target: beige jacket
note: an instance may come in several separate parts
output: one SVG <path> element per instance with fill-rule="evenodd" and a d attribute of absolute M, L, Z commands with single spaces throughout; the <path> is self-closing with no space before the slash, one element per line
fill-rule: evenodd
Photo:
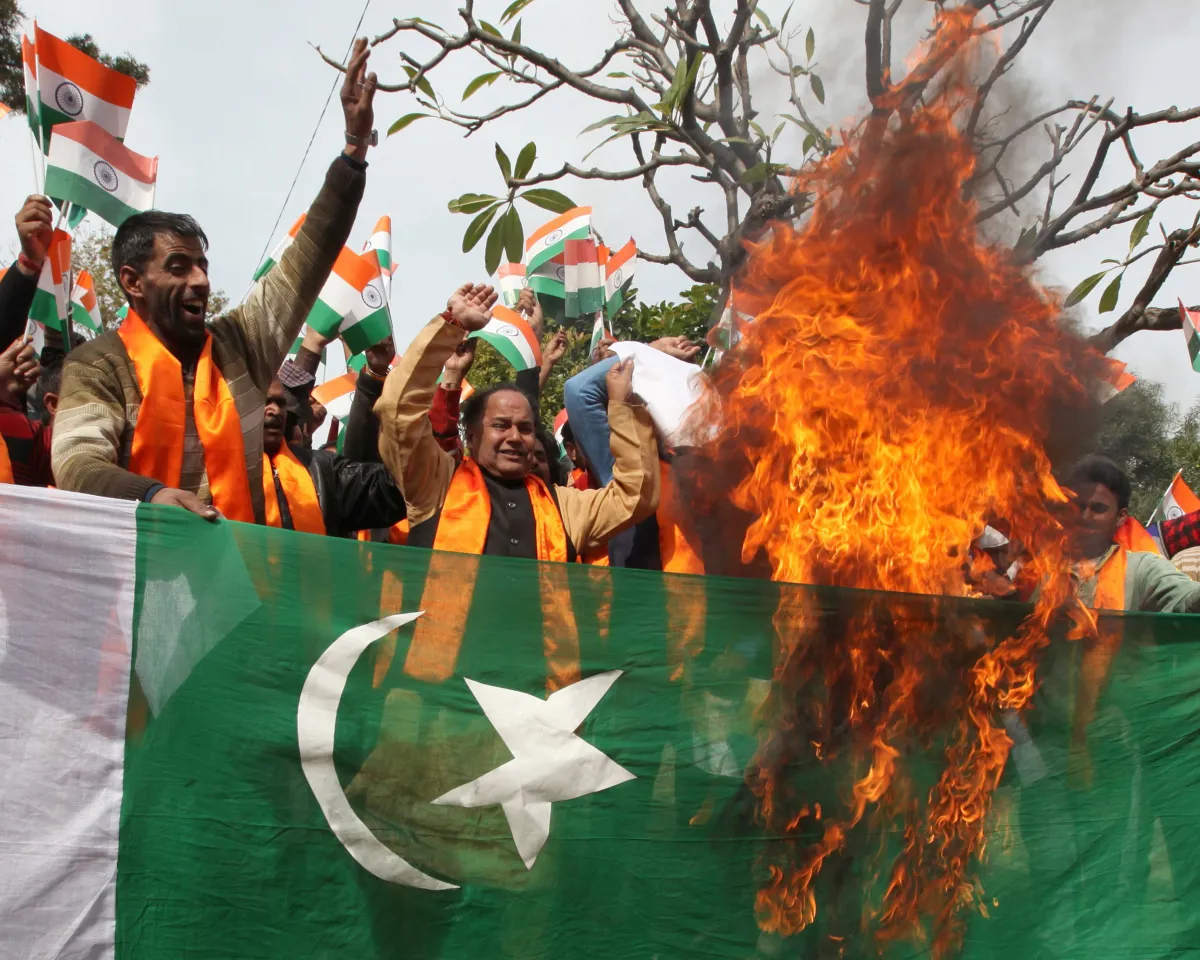
<path fill-rule="evenodd" d="M 467 333 L 438 316 L 423 329 L 388 376 L 375 412 L 381 422 L 380 454 L 404 493 L 410 524 L 414 526 L 435 515 L 441 509 L 456 466 L 454 458 L 436 443 L 428 415 L 443 366 Z M 615 534 L 651 516 L 658 507 L 660 476 L 653 425 L 646 408 L 639 403 L 609 402 L 610 444 L 615 460 L 613 480 L 602 489 L 581 491 L 566 486 L 554 488 L 568 538 L 580 554 L 600 548 Z"/>

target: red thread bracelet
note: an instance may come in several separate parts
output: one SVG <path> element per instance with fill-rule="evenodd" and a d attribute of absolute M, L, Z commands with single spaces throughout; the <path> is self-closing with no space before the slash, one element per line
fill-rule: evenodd
<path fill-rule="evenodd" d="M 23 252 L 20 252 L 17 259 L 18 266 L 23 267 L 30 271 L 35 276 L 39 276 L 41 272 L 41 265 L 36 263 Z"/>

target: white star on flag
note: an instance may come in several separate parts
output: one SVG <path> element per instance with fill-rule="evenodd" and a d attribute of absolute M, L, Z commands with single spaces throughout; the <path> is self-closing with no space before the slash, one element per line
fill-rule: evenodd
<path fill-rule="evenodd" d="M 593 794 L 630 780 L 635 776 L 574 733 L 622 673 L 619 669 L 587 678 L 553 693 L 545 700 L 517 691 L 466 680 L 467 685 L 514 758 L 471 782 L 456 788 L 431 801 L 436 804 L 475 807 L 500 804 L 506 816 L 518 853 L 529 870 L 549 836 L 551 804 Z"/>

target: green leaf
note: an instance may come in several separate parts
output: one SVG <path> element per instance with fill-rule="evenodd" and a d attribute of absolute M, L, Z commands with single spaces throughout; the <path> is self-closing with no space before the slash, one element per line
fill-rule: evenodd
<path fill-rule="evenodd" d="M 476 246 L 499 209 L 500 204 L 496 203 L 481 213 L 470 223 L 463 237 L 462 251 L 465 253 L 469 252 Z"/>
<path fill-rule="evenodd" d="M 816 138 L 810 131 L 806 136 L 803 142 L 802 149 L 802 153 L 806 154 L 816 146 Z"/>
<path fill-rule="evenodd" d="M 427 76 L 423 75 L 416 84 L 416 88 L 427 96 L 431 100 L 436 100 L 436 95 Z M 417 76 L 418 70 L 405 65 L 404 69 L 410 81 Z"/>
<path fill-rule="evenodd" d="M 448 210 L 453 213 L 460 213 L 469 214 L 476 213 L 498 200 L 495 196 L 472 193 L 466 193 L 448 203 Z"/>
<path fill-rule="evenodd" d="M 524 146 L 518 155 L 514 170 L 514 177 L 519 180 L 525 177 L 531 170 L 536 160 L 537 153 L 536 144 L 531 141 Z"/>
<path fill-rule="evenodd" d="M 744 183 L 750 184 L 760 182 L 786 168 L 782 165 L 764 162 L 755 165 L 746 171 L 741 178 Z"/>
<path fill-rule="evenodd" d="M 511 206 L 504 219 L 504 248 L 509 262 L 516 263 L 521 262 L 524 251 L 524 238 L 523 229 L 520 218 L 515 206 Z"/>
<path fill-rule="evenodd" d="M 522 12 L 533 0 L 514 0 L 505 10 L 501 16 L 501 23 L 506 23 Z"/>
<path fill-rule="evenodd" d="M 575 202 L 563 194 L 555 190 L 547 188 L 535 188 L 524 191 L 520 197 L 541 208 L 557 213 L 562 213 L 575 207 Z"/>
<path fill-rule="evenodd" d="M 775 143 L 778 139 L 785 126 L 786 125 L 784 121 L 780 121 L 780 122 L 773 133 L 771 138 L 771 142 Z"/>
<path fill-rule="evenodd" d="M 617 79 L 630 79 L 630 75 L 628 73 L 620 71 L 615 72 L 607 73 L 607 77 Z"/>
<path fill-rule="evenodd" d="M 490 86 L 497 79 L 502 75 L 502 71 L 496 71 L 483 74 L 473 79 L 464 90 L 461 99 L 465 101 L 482 87 L 486 85 Z"/>
<path fill-rule="evenodd" d="M 423 18 L 419 17 L 412 17 L 411 20 L 415 23 L 421 24 L 437 30 L 443 33 L 448 32 L 439 25 Z"/>
<path fill-rule="evenodd" d="M 498 267 L 503 253 L 507 215 L 500 218 L 492 228 L 487 240 L 485 250 L 485 266 L 488 274 L 494 273 Z"/>
<path fill-rule="evenodd" d="M 785 32 L 787 21 L 790 15 L 794 2 L 793 3 L 789 3 L 789 5 L 780 21 L 779 32 L 781 35 Z"/>
<path fill-rule="evenodd" d="M 762 127 L 754 121 L 750 120 L 748 125 L 760 140 L 766 141 L 768 138 Z"/>
<path fill-rule="evenodd" d="M 417 112 L 405 115 L 400 118 L 389 127 L 386 135 L 390 136 L 401 131 L 414 122 L 419 119 L 431 116 L 426 113 Z"/>
<path fill-rule="evenodd" d="M 610 127 L 619 122 L 631 119 L 628 115 L 613 115 L 588 125 L 580 131 L 580 135 L 602 128 Z"/>
<path fill-rule="evenodd" d="M 792 68 L 791 76 L 794 77 L 810 74 L 810 70 L 803 66 L 797 65 Z"/>
<path fill-rule="evenodd" d="M 1027 252 L 1032 248 L 1038 237 L 1038 227 L 1034 225 L 1022 231 L 1014 248 L 1014 253 L 1023 254 Z"/>
<path fill-rule="evenodd" d="M 814 30 L 810 27 L 807 33 L 805 44 L 806 57 L 810 62 L 814 56 L 816 40 Z"/>
<path fill-rule="evenodd" d="M 1064 303 L 1064 307 L 1071 307 L 1079 303 L 1086 298 L 1108 273 L 1106 269 L 1087 278 L 1071 291 Z"/>
<path fill-rule="evenodd" d="M 817 74 L 813 73 L 810 76 L 810 85 L 813 93 L 822 105 L 825 101 L 825 92 L 822 80 Z"/>
<path fill-rule="evenodd" d="M 755 15 L 768 30 L 772 29 L 772 25 L 770 20 L 766 13 L 761 8 L 756 7 L 754 11 Z"/>
<path fill-rule="evenodd" d="M 1123 276 L 1123 272 L 1116 276 L 1114 280 L 1109 284 L 1102 294 L 1099 306 L 1099 310 L 1100 314 L 1112 312 L 1115 308 L 1119 298 L 1121 283 Z"/>
<path fill-rule="evenodd" d="M 516 44 L 521 44 L 522 26 L 522 21 L 518 20 L 513 31 L 511 38 L 512 42 Z"/>
<path fill-rule="evenodd" d="M 498 28 L 486 21 L 480 20 L 479 24 L 483 31 L 492 35 L 498 38 L 504 39 L 503 35 Z"/>
<path fill-rule="evenodd" d="M 1154 210 L 1152 209 L 1145 212 L 1136 223 L 1131 234 L 1129 246 L 1129 251 L 1132 252 L 1148 234 L 1154 215 Z"/>
<path fill-rule="evenodd" d="M 498 165 L 501 171 L 506 183 L 511 179 L 512 173 L 511 163 L 507 155 L 497 142 L 495 148 L 495 154 Z"/>

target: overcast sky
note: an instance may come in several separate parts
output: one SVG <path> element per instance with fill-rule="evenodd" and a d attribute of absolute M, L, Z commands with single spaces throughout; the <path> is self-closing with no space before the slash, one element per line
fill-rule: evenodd
<path fill-rule="evenodd" d="M 128 50 L 151 66 L 152 82 L 136 99 L 126 143 L 137 152 L 160 155 L 157 206 L 195 214 L 209 234 L 212 281 L 236 298 L 244 291 L 276 219 L 334 79 L 309 44 L 342 56 L 362 9 L 361 0 L 337 4 L 322 0 L 211 0 L 201 3 L 149 0 L 131 17 L 129 3 L 112 0 L 23 0 L 24 10 L 57 35 L 90 31 L 104 51 Z M 350 244 L 359 246 L 380 214 L 393 216 L 396 275 L 392 307 L 400 346 L 443 304 L 454 285 L 483 275 L 482 243 L 472 254 L 461 254 L 461 237 L 469 218 L 447 212 L 446 201 L 464 192 L 499 192 L 501 180 L 492 154 L 497 140 L 513 157 L 528 139 L 538 142 L 538 171 L 581 158 L 602 135 L 578 136 L 582 127 L 611 111 L 565 94 L 464 140 L 455 129 L 424 120 L 371 151 L 367 191 Z M 1020 59 L 1021 69 L 1006 93 L 1020 112 L 1095 93 L 1119 110 L 1191 106 L 1198 97 L 1194 45 L 1200 33 L 1200 4 L 1192 0 L 1059 0 Z M 814 118 L 836 126 L 862 111 L 864 8 L 852 0 L 796 0 L 790 22 L 814 25 L 829 103 Z M 590 64 L 614 35 L 606 0 L 539 0 L 526 12 L 522 38 L 575 65 Z M 633 235 L 645 250 L 665 250 L 658 216 L 638 186 L 588 183 L 562 187 L 576 202 L 594 205 L 598 227 L 611 244 Z M 1200 374 L 1192 373 L 1181 332 L 1136 335 L 1116 352 L 1137 374 L 1164 382 L 1171 400 L 1186 405 L 1200 397 Z M 28 130 L 18 118 L 0 124 L 0 209 L 14 212 L 35 185 Z M 341 149 L 342 117 L 334 97 L 278 228 L 284 231 L 315 195 L 327 164 Z M 1128 229 L 1041 260 L 1042 281 L 1068 288 L 1097 269 L 1102 257 L 1124 255 Z M 397 16 L 421 15 L 451 26 L 451 0 L 371 0 L 361 33 L 374 37 Z M 646 300 L 670 299 L 689 284 L 677 270 L 640 265 L 637 284 Z M 1155 302 L 1200 301 L 1200 267 L 1180 269 Z M 485 67 L 464 57 L 435 73 L 434 83 L 453 97 Z M 1200 123 L 1145 140 L 1142 157 L 1148 161 L 1200 137 Z M 701 186 L 676 176 L 669 197 L 680 217 L 695 204 L 716 203 Z M 410 94 L 378 94 L 377 125 L 383 132 L 395 118 L 416 108 Z M 377 49 L 371 62 L 383 81 L 402 79 L 396 40 Z M 762 67 L 754 77 L 761 112 L 768 113 L 784 93 Z M 614 144 L 592 157 L 592 162 L 629 165 L 628 147 Z M 512 91 L 499 84 L 473 97 L 472 106 L 498 106 Z M 1197 204 L 1184 201 L 1167 213 L 1167 229 L 1190 222 Z M 478 0 L 477 15 L 496 21 L 508 0 Z M 1127 277 L 1120 308 L 1127 306 L 1137 286 L 1137 270 Z M 546 215 L 527 206 L 521 210 L 527 232 Z M 1081 318 L 1097 328 L 1096 291 Z M 799 150 L 789 131 L 781 142 L 780 159 Z M 786 3 L 763 2 L 776 20 Z M 1112 180 L 1127 179 L 1114 165 Z M 908 0 L 920 12 L 930 5 Z M 896 62 L 905 58 L 898 40 Z"/>

